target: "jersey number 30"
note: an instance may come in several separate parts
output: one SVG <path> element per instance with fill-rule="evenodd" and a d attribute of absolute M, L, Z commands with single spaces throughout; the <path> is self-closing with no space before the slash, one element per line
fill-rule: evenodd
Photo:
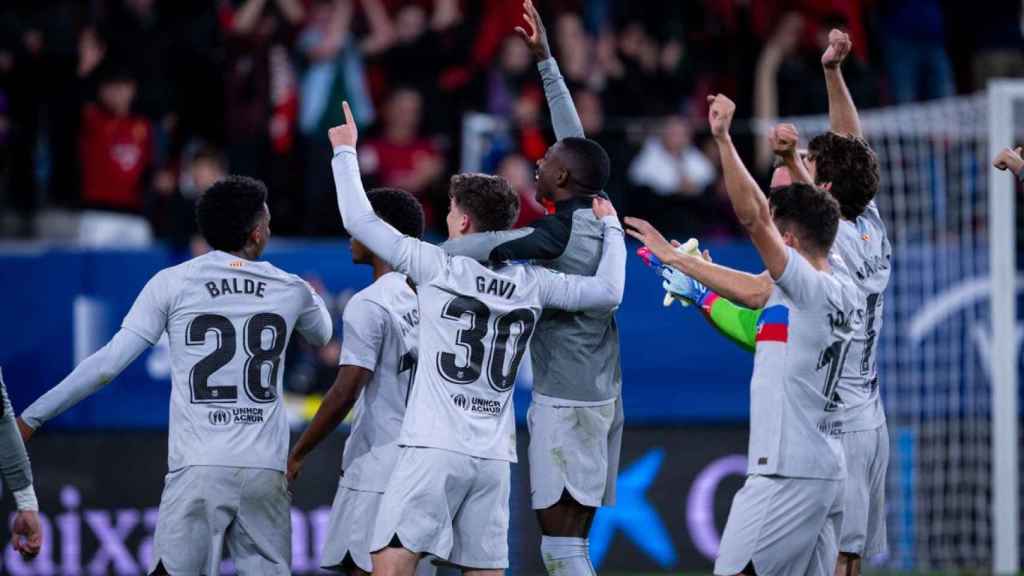
<path fill-rule="evenodd" d="M 442 311 L 442 318 L 460 323 L 466 317 L 471 326 L 458 331 L 455 344 L 466 351 L 465 361 L 460 363 L 455 352 L 440 352 L 437 356 L 438 370 L 445 379 L 455 384 L 466 385 L 476 382 L 480 378 L 483 364 L 487 353 L 486 344 L 490 344 L 490 355 L 486 374 L 491 387 L 496 391 L 505 392 L 513 386 L 528 342 L 535 326 L 535 315 L 529 308 L 516 309 L 497 317 L 493 324 L 493 336 L 488 340 L 488 335 L 491 325 L 491 310 L 482 302 L 469 296 L 458 296 L 447 303 Z M 510 360 L 508 358 L 509 344 L 514 326 L 519 326 Z"/>
<path fill-rule="evenodd" d="M 247 357 L 244 368 L 244 387 L 247 395 L 253 402 L 264 403 L 272 402 L 277 398 L 276 381 L 287 333 L 286 322 L 281 316 L 271 313 L 260 313 L 251 317 L 245 322 L 243 342 Z M 189 324 L 186 331 L 186 345 L 191 346 L 201 346 L 205 344 L 208 336 L 212 331 L 217 339 L 217 347 L 209 354 L 196 363 L 190 373 L 191 402 L 196 403 L 231 402 L 237 401 L 238 390 L 236 385 L 211 386 L 208 381 L 212 374 L 230 362 L 236 353 L 237 340 L 235 327 L 229 319 L 221 315 L 205 314 L 195 317 Z M 264 332 L 273 332 L 269 347 L 264 346 Z M 269 376 L 266 386 L 262 377 L 264 365 L 269 367 Z"/>

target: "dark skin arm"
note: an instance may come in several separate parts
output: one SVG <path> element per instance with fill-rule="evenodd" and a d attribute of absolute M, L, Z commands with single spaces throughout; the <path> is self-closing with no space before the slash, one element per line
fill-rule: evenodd
<path fill-rule="evenodd" d="M 336 429 L 347 416 L 356 402 L 362 389 L 371 379 L 373 372 L 361 367 L 349 365 L 342 365 L 339 370 L 334 383 L 324 398 L 311 423 L 296 443 L 289 456 L 287 466 L 287 478 L 290 483 L 295 481 L 301 471 L 305 459 L 332 431 Z"/>

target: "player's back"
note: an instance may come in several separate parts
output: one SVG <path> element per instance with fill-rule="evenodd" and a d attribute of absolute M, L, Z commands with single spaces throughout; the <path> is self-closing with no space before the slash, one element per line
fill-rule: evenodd
<path fill-rule="evenodd" d="M 615 399 L 621 392 L 620 350 L 618 329 L 613 311 L 570 312 L 559 310 L 546 310 L 537 328 L 535 338 L 530 348 L 534 365 L 544 370 L 534 370 L 534 390 L 543 395 L 559 399 L 591 402 Z M 603 228 L 601 221 L 595 217 L 590 205 L 592 201 L 589 197 L 569 200 L 570 206 L 547 218 L 561 218 L 569 220 L 570 235 L 562 254 L 554 260 L 537 262 L 546 267 L 565 274 L 595 275 L 602 254 Z"/>
<path fill-rule="evenodd" d="M 419 364 L 399 442 L 403 445 L 446 449 L 482 458 L 516 461 L 514 417 L 511 404 L 511 396 L 518 370 L 546 300 L 543 276 L 552 272 L 523 264 L 509 264 L 490 268 L 469 258 L 446 256 L 447 266 L 429 282 L 417 286 L 420 311 Z"/>
<path fill-rule="evenodd" d="M 374 372 L 363 388 L 356 405 L 352 427 L 343 452 L 343 486 L 357 490 L 383 492 L 398 454 L 397 442 L 416 370 L 419 312 L 416 294 L 403 274 L 391 271 L 354 295 L 347 304 L 344 318 L 346 338 L 343 344 L 341 364 L 358 366 Z"/>
<path fill-rule="evenodd" d="M 786 270 L 776 282 L 758 323 L 754 370 L 751 383 L 751 422 L 748 473 L 808 478 L 839 479 L 845 475 L 843 452 L 837 436 L 842 431 L 835 391 L 851 340 L 859 326 L 863 303 L 856 288 L 844 274 L 835 271 L 825 272 L 816 270 L 794 250 L 790 249 Z"/>
<path fill-rule="evenodd" d="M 847 432 L 875 429 L 885 421 L 884 409 L 879 394 L 877 367 L 877 349 L 884 311 L 884 293 L 890 278 L 892 252 L 886 229 L 875 203 L 871 202 L 865 210 L 855 221 L 841 220 L 832 252 L 840 258 L 850 278 L 865 300 L 865 317 L 860 329 L 854 335 L 839 385 L 838 393 L 845 409 L 843 428 Z"/>
<path fill-rule="evenodd" d="M 316 344 L 323 344 L 330 335 L 330 323 L 322 303 L 306 282 L 265 262 L 249 261 L 218 250 L 161 271 L 149 282 L 124 321 L 124 326 L 154 343 L 165 328 L 169 339 L 172 374 L 168 464 L 171 471 L 187 466 L 206 465 L 284 469 L 289 437 L 284 408 L 281 401 L 284 354 L 293 330 L 298 328 Z"/>

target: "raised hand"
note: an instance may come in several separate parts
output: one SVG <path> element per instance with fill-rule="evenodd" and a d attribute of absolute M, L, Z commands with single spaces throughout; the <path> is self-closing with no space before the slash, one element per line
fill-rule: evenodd
<path fill-rule="evenodd" d="M 531 0 L 524 0 L 523 5 L 524 12 L 523 17 L 530 29 L 529 34 L 523 27 L 515 26 L 515 31 L 523 38 L 530 50 L 535 60 L 540 61 L 550 58 L 551 54 L 545 28 L 538 12 L 534 6 Z"/>
<path fill-rule="evenodd" d="M 832 29 L 829 34 L 828 41 L 828 46 L 822 56 L 821 61 L 822 65 L 826 68 L 838 68 L 850 52 L 852 47 L 852 42 L 848 34 L 837 29 Z"/>
<path fill-rule="evenodd" d="M 1009 170 L 1016 174 L 1020 174 L 1024 166 L 1024 148 L 1018 147 L 1014 149 L 1005 148 L 999 153 L 993 161 L 993 166 L 1001 171 Z"/>
<path fill-rule="evenodd" d="M 707 287 L 690 276 L 670 266 L 666 266 L 661 269 L 661 275 L 663 279 L 662 288 L 675 299 L 684 301 L 693 304 L 699 304 L 708 291 Z"/>
<path fill-rule="evenodd" d="M 34 511 L 23 510 L 16 513 L 12 526 L 11 546 L 19 552 L 24 559 L 29 560 L 37 556 L 41 548 L 43 538 L 38 513 Z"/>
<path fill-rule="evenodd" d="M 792 124 L 780 124 L 774 127 L 774 128 L 769 136 L 769 140 L 773 153 L 782 157 L 792 156 L 796 154 L 796 150 L 799 139 L 799 134 L 797 128 Z"/>
<path fill-rule="evenodd" d="M 592 209 L 594 214 L 597 219 L 602 219 L 607 216 L 617 216 L 617 213 L 612 203 L 608 200 L 599 196 L 595 196 L 592 203 Z"/>
<path fill-rule="evenodd" d="M 358 129 L 347 101 L 342 103 L 345 123 L 339 126 L 331 127 L 328 132 L 330 142 L 333 148 L 340 146 L 350 146 L 355 147 L 358 140 Z"/>
<path fill-rule="evenodd" d="M 680 255 L 658 230 L 645 220 L 633 217 L 625 217 L 626 231 L 629 235 L 643 243 L 658 259 L 664 265 L 670 265 L 670 260 Z"/>
<path fill-rule="evenodd" d="M 728 136 L 732 120 L 735 113 L 735 103 L 723 94 L 716 95 L 708 95 L 709 110 L 708 119 L 712 134 L 717 140 Z"/>

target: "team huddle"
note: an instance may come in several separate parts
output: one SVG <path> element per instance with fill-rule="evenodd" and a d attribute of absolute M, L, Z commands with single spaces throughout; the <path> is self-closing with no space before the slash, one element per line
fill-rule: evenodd
<path fill-rule="evenodd" d="M 289 430 L 282 400 L 283 353 L 295 331 L 316 347 L 331 340 L 333 322 L 321 297 L 303 280 L 259 259 L 271 234 L 264 184 L 242 176 L 227 177 L 204 192 L 196 207 L 197 223 L 213 251 L 157 273 L 144 287 L 114 338 L 23 412 L 18 422 L 24 437 L 109 382 L 166 333 L 172 366 L 168 467 L 154 539 L 151 574 L 219 574 L 225 546 L 240 574 L 289 574 L 291 558 L 290 485 L 300 474 L 306 457 L 354 410 L 321 561 L 323 568 L 352 574 L 431 575 L 442 564 L 470 573 L 502 573 L 508 566 L 510 464 L 517 461 L 512 392 L 523 360 L 531 360 L 535 382 L 528 414 L 531 499 L 541 530 L 540 553 L 549 575 L 592 575 L 587 536 L 597 508 L 613 505 L 623 427 L 622 383 L 615 311 L 623 299 L 626 257 L 623 227 L 606 195 L 610 162 L 601 146 L 585 137 L 571 97 L 550 50 L 540 15 L 525 1 L 527 29 L 517 28 L 537 62 L 557 141 L 537 164 L 538 198 L 555 209 L 528 228 L 511 230 L 519 210 L 519 197 L 502 177 L 471 173 L 451 177 L 447 243 L 437 246 L 423 241 L 424 215 L 418 200 L 401 189 L 363 189 L 357 156 L 358 130 L 346 102 L 345 124 L 329 129 L 338 206 L 356 263 L 372 266 L 375 281 L 352 297 L 344 312 L 340 370 L 312 422 L 289 452 Z M 626 231 L 645 245 L 642 255 L 662 278 L 668 295 L 691 304 L 727 337 L 754 353 L 747 479 L 732 503 L 714 572 L 720 575 L 859 575 L 861 561 L 886 551 L 884 496 L 889 440 L 875 363 L 893 251 L 874 199 L 879 187 L 879 163 L 867 143 L 840 68 L 852 45 L 846 34 L 833 30 L 823 60 L 832 130 L 811 140 L 807 152 L 797 151 L 799 136 L 792 125 L 777 125 L 770 138 L 779 162 L 767 195 L 747 171 L 729 135 L 735 106 L 725 95 L 709 96 L 708 123 L 721 155 L 728 198 L 766 266 L 758 276 L 711 263 L 710 255 L 687 252 L 641 219 L 625 218 Z M 1022 173 L 1020 149 L 1001 153 L 995 165 Z"/>

